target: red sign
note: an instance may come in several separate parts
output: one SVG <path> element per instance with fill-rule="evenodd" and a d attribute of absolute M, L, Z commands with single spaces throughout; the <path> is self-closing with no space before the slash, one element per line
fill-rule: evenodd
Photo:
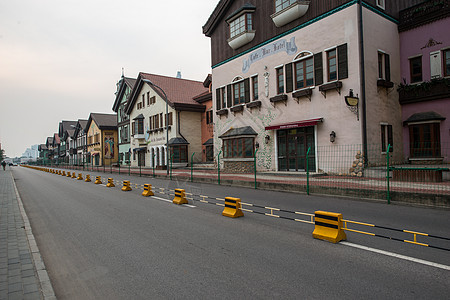
<path fill-rule="evenodd" d="M 319 124 L 317 123 L 322 122 L 322 118 L 319 118 L 315 119 L 305 120 L 293 122 L 276 125 L 265 127 L 265 130 L 270 130 L 285 129 L 289 129 L 301 127 L 313 126 Z"/>

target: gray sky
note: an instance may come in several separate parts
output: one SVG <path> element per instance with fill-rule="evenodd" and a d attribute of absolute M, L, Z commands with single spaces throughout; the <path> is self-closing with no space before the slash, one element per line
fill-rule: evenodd
<path fill-rule="evenodd" d="M 123 66 L 126 77 L 136 77 L 140 71 L 176 77 L 177 71 L 181 71 L 183 78 L 203 81 L 211 70 L 210 39 L 202 34 L 202 27 L 206 22 L 219 0 L 177 0 L 165 1 L 143 0 L 13 0 L 0 0 L 0 142 L 8 157 L 20 156 L 31 145 L 45 143 L 46 137 L 56 133 L 61 120 L 87 119 L 90 112 L 112 113 L 115 88 Z"/>

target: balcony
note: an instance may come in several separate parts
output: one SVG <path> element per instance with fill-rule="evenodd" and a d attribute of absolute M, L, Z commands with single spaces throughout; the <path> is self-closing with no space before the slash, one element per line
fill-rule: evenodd
<path fill-rule="evenodd" d="M 296 1 L 296 2 L 282 10 L 271 15 L 271 17 L 274 23 L 277 27 L 280 27 L 289 23 L 296 19 L 297 19 L 304 15 L 307 11 L 309 7 L 310 1 Z"/>
<path fill-rule="evenodd" d="M 439 79 L 434 79 L 428 82 L 424 82 L 420 84 L 400 84 L 398 88 L 399 96 L 399 101 L 401 105 L 411 103 L 427 101 L 441 99 L 446 98 L 450 98 L 450 79 L 446 78 L 441 78 Z"/>
<path fill-rule="evenodd" d="M 450 1 L 427 1 L 411 7 L 400 11 L 399 18 L 399 25 L 398 27 L 400 32 L 412 29 L 431 22 L 444 18 L 449 15 L 450 9 Z"/>

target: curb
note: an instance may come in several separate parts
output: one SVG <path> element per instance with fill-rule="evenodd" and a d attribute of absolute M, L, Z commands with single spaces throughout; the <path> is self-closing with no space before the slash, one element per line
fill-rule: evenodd
<path fill-rule="evenodd" d="M 52 300 L 57 299 L 54 292 L 52 285 L 38 247 L 36 241 L 32 232 L 32 229 L 17 188 L 15 183 L 14 178 L 11 171 L 11 176 L 19 207 L 22 217 L 29 246 L 32 256 L 33 263 L 35 267 L 38 277 L 39 284 L 41 288 L 41 293 L 44 300 Z"/>

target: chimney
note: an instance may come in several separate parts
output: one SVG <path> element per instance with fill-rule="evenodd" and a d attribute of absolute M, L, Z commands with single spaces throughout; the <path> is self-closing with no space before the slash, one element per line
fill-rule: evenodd
<path fill-rule="evenodd" d="M 182 78 L 181 73 L 181 71 L 177 71 L 177 73 L 176 78 L 182 79 L 180 78 Z"/>

